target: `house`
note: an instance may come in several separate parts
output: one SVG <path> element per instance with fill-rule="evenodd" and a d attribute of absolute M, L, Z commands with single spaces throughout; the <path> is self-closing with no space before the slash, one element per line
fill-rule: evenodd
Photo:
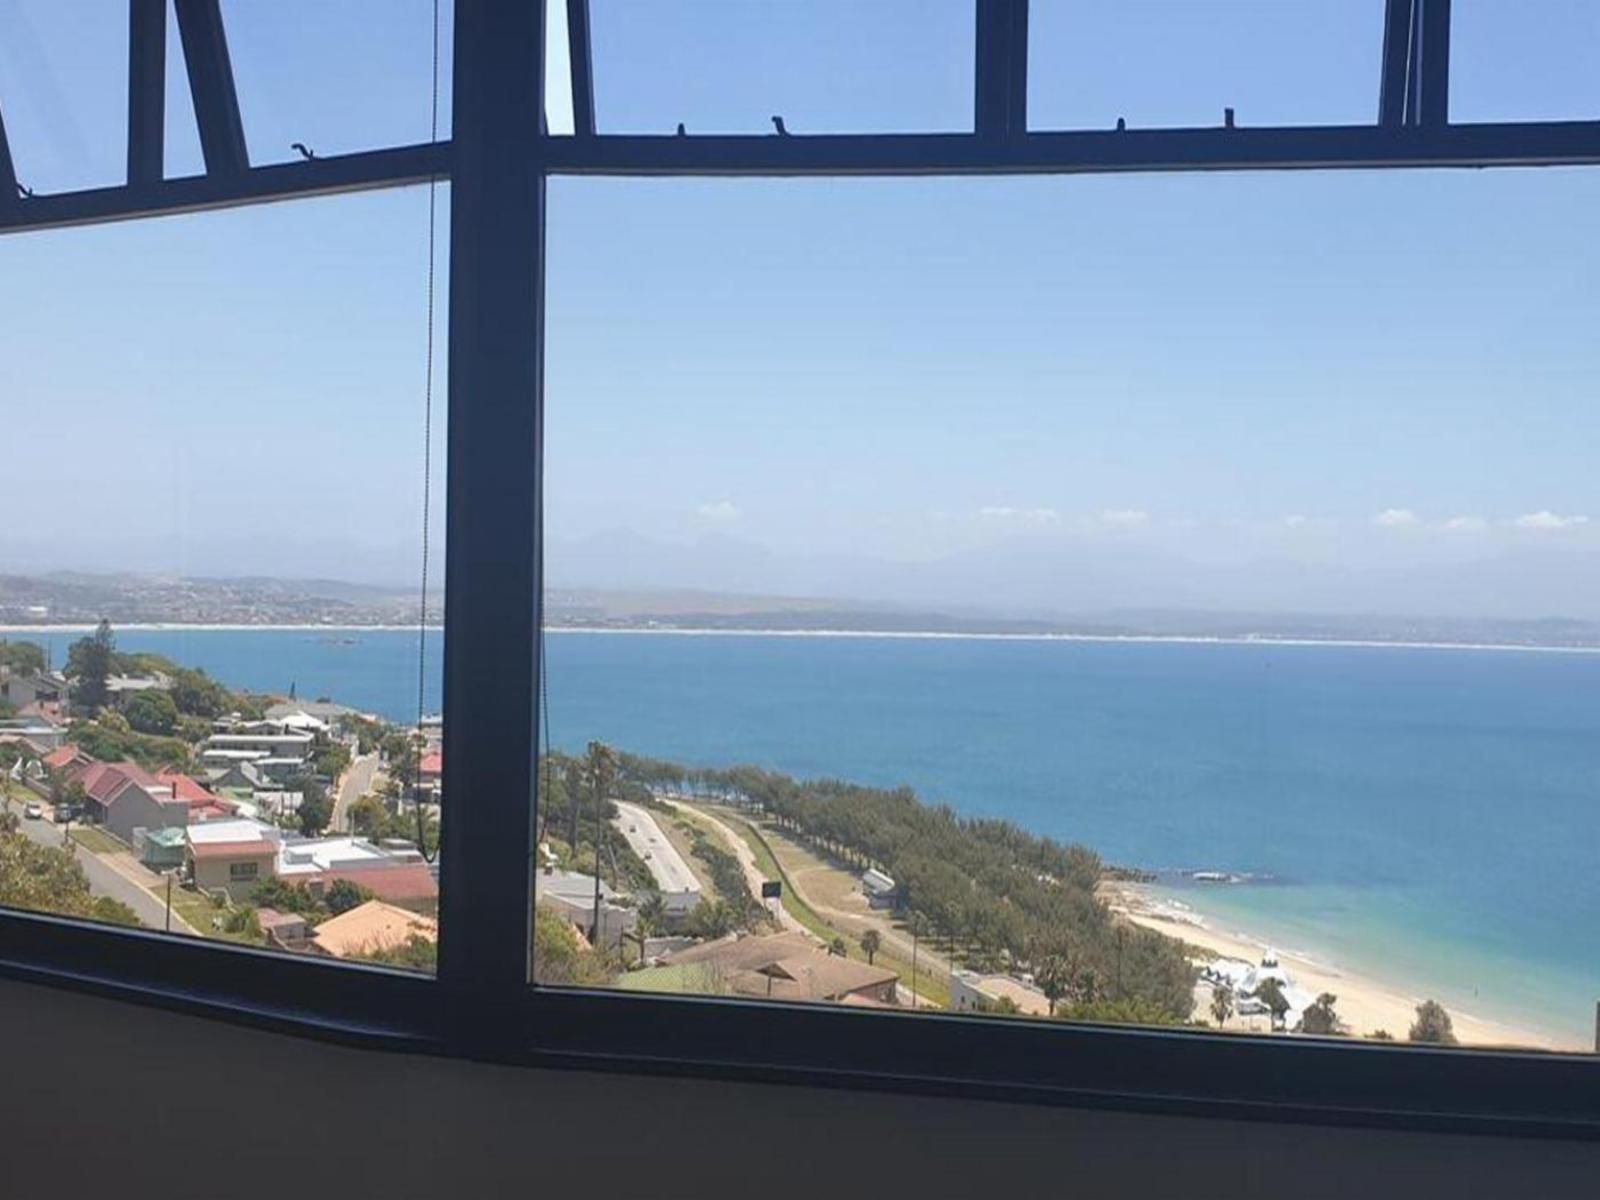
<path fill-rule="evenodd" d="M 213 793 L 197 781 L 171 767 L 165 767 L 156 774 L 157 781 L 169 790 L 174 799 L 181 801 L 188 806 L 187 822 L 192 823 L 203 821 L 231 818 L 236 815 L 236 805 L 230 800 Z"/>
<path fill-rule="evenodd" d="M 205 892 L 225 891 L 234 901 L 248 901 L 258 883 L 274 876 L 281 834 L 276 828 L 247 818 L 206 822 L 187 826 L 186 870 L 196 886 Z"/>
<path fill-rule="evenodd" d="M 438 929 L 436 920 L 378 900 L 370 900 L 319 924 L 310 937 L 310 948 L 323 954 L 343 958 L 399 948 L 416 936 L 431 942 L 437 942 Z"/>
<path fill-rule="evenodd" d="M 889 969 L 830 954 L 804 932 L 792 931 L 778 934 L 729 937 L 664 956 L 661 962 L 668 967 L 693 967 L 717 991 L 763 998 L 896 1005 L 899 974 Z"/>
<path fill-rule="evenodd" d="M 186 827 L 169 826 L 155 829 L 136 829 L 133 844 L 134 851 L 140 862 L 153 870 L 159 871 L 182 867 L 186 860 L 188 843 Z"/>
<path fill-rule="evenodd" d="M 106 689 L 108 698 L 113 705 L 121 708 L 130 699 L 141 692 L 157 690 L 171 690 L 171 678 L 159 672 L 146 676 L 131 676 L 111 675 L 106 678 Z"/>
<path fill-rule="evenodd" d="M 270 783 L 251 761 L 230 759 L 216 765 L 209 765 L 206 774 L 209 785 L 216 790 L 249 792 L 270 787 Z"/>
<path fill-rule="evenodd" d="M 862 873 L 861 879 L 863 892 L 868 900 L 870 906 L 875 908 L 886 907 L 892 904 L 897 886 L 895 880 L 885 873 L 874 868 L 869 868 Z"/>
<path fill-rule="evenodd" d="M 951 1010 L 977 1012 L 992 1010 L 1004 999 L 1015 1005 L 1018 1012 L 1029 1015 L 1048 1015 L 1050 1011 L 1049 999 L 1037 988 L 1005 975 L 983 975 L 958 968 L 950 977 Z"/>
<path fill-rule="evenodd" d="M 360 715 L 357 710 L 341 704 L 325 701 L 290 700 L 273 704 L 265 710 L 264 716 L 267 720 L 289 724 L 297 717 L 309 717 L 318 722 L 323 729 L 331 728 L 343 717 Z"/>
<path fill-rule="evenodd" d="M 418 792 L 424 795 L 430 795 L 435 802 L 439 801 L 442 784 L 442 750 L 432 750 L 424 753 L 419 762 L 418 781 L 419 781 Z"/>
<path fill-rule="evenodd" d="M 321 896 L 334 881 L 343 879 L 365 888 L 382 901 L 412 909 L 427 910 L 438 904 L 438 884 L 427 864 L 415 847 L 378 846 L 365 839 L 347 836 L 311 838 L 283 837 L 275 865 L 275 875 L 287 883 L 304 886 L 314 895 Z"/>
<path fill-rule="evenodd" d="M 76 746 L 68 744 L 60 747 L 44 757 L 41 762 L 48 771 L 65 771 L 70 772 L 75 768 L 86 766 L 95 760 Z"/>
<path fill-rule="evenodd" d="M 269 907 L 263 907 L 256 910 L 257 921 L 269 944 L 277 948 L 294 950 L 303 948 L 309 936 L 309 926 L 304 916 L 296 913 L 284 913 Z"/>
<path fill-rule="evenodd" d="M 85 817 L 126 843 L 133 845 L 136 830 L 183 826 L 188 823 L 188 804 L 173 797 L 171 788 L 133 762 L 106 763 L 91 762 L 69 773 L 69 780 L 82 786 L 85 798 Z"/>
<path fill-rule="evenodd" d="M 66 743 L 66 726 L 47 716 L 36 714 L 0 719 L 0 743 L 29 743 L 41 755 L 59 748 Z"/>
<path fill-rule="evenodd" d="M 638 919 L 636 910 L 618 902 L 626 898 L 603 882 L 599 881 L 600 911 L 598 938 L 595 932 L 595 876 L 571 871 L 548 869 L 535 874 L 535 894 L 537 902 L 547 904 L 579 929 L 591 943 L 597 942 L 608 947 L 617 947 L 623 938 L 635 929 Z"/>
<path fill-rule="evenodd" d="M 35 707 L 40 713 L 57 716 L 66 705 L 69 685 L 63 675 L 50 671 L 34 674 L 23 674 L 6 665 L 0 665 L 0 703 L 7 703 L 17 712 Z"/>

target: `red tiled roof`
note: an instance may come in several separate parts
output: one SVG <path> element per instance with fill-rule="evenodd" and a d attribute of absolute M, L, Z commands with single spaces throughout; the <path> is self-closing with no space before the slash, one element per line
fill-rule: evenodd
<path fill-rule="evenodd" d="M 170 787 L 175 798 L 189 803 L 192 807 L 216 804 L 218 798 L 197 781 L 169 767 L 161 770 L 156 777 L 160 784 Z"/>
<path fill-rule="evenodd" d="M 87 796 L 102 804 L 109 802 L 125 783 L 130 781 L 146 787 L 161 788 L 161 782 L 133 762 L 108 763 L 92 762 L 84 768 L 78 778 Z"/>
<path fill-rule="evenodd" d="M 320 872 L 287 876 L 294 883 L 308 883 L 319 879 L 325 886 L 339 879 L 345 879 L 369 890 L 378 899 L 399 904 L 435 900 L 438 894 L 438 887 L 426 865 L 421 863 L 402 863 L 391 866 L 344 869 L 335 868 Z"/>
<path fill-rule="evenodd" d="M 93 761 L 90 757 L 74 745 L 69 744 L 62 746 L 48 754 L 41 760 L 46 768 L 53 770 L 78 762 L 86 764 Z"/>
<path fill-rule="evenodd" d="M 201 823 L 212 820 L 231 818 L 237 815 L 237 810 L 223 802 L 219 802 L 201 805 L 190 805 L 188 815 L 188 823 L 192 824 Z"/>
<path fill-rule="evenodd" d="M 442 752 L 435 751 L 424 755 L 419 763 L 419 773 L 424 774 L 442 774 Z"/>
<path fill-rule="evenodd" d="M 264 838 L 253 841 L 227 842 L 206 842 L 189 845 L 189 852 L 195 859 L 244 858 L 276 856 L 276 844 Z"/>

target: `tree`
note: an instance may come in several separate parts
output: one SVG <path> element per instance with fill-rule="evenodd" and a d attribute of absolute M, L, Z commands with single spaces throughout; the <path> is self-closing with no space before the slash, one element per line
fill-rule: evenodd
<path fill-rule="evenodd" d="M 302 792 L 302 797 L 296 815 L 301 833 L 307 837 L 317 837 L 326 829 L 332 814 L 325 796 L 319 792 Z"/>
<path fill-rule="evenodd" d="M 584 944 L 568 921 L 546 905 L 536 904 L 532 946 L 534 980 L 541 985 L 603 985 L 612 982 L 614 973 L 602 956 Z"/>
<path fill-rule="evenodd" d="M 131 729 L 141 733 L 158 736 L 171 736 L 175 731 L 179 716 L 177 706 L 170 693 L 158 688 L 152 688 L 137 693 L 124 705 L 124 714 Z"/>
<path fill-rule="evenodd" d="M 735 925 L 735 915 L 725 900 L 710 901 L 701 899 L 689 916 L 685 927 L 692 935 L 707 939 L 715 939 L 725 936 L 732 931 Z"/>
<path fill-rule="evenodd" d="M 881 947 L 881 937 L 877 930 L 868 928 L 860 937 L 860 944 L 863 952 L 867 957 L 870 966 L 874 963 L 875 955 Z"/>
<path fill-rule="evenodd" d="M 1218 1028 L 1223 1027 L 1234 1012 L 1234 995 L 1231 987 L 1224 984 L 1213 984 L 1212 993 L 1210 1011 Z"/>
<path fill-rule="evenodd" d="M 843 957 L 847 957 L 847 945 L 842 936 L 835 936 L 830 943 L 828 949 L 829 954 L 833 956 Z"/>
<path fill-rule="evenodd" d="M 340 878 L 334 880 L 326 889 L 324 900 L 325 905 L 332 914 L 337 915 L 344 913 L 373 898 L 374 892 L 348 879 Z"/>
<path fill-rule="evenodd" d="M 1335 1035 L 1343 1032 L 1343 1025 L 1334 1010 L 1337 998 L 1334 994 L 1324 992 L 1303 1011 L 1299 1029 L 1303 1033 L 1319 1035 Z"/>
<path fill-rule="evenodd" d="M 1445 1045 L 1454 1045 L 1458 1042 L 1454 1034 L 1452 1020 L 1443 1006 L 1433 999 L 1428 999 L 1416 1007 L 1416 1018 L 1409 1031 L 1409 1041 Z"/>
<path fill-rule="evenodd" d="M 638 907 L 638 927 L 640 935 L 647 937 L 657 934 L 666 926 L 666 903 L 658 891 L 651 891 L 645 897 Z"/>
<path fill-rule="evenodd" d="M 299 793 L 302 797 L 296 814 L 300 830 L 307 837 L 316 837 L 327 827 L 332 815 L 324 788 L 311 775 L 297 774 L 282 781 L 284 790 Z"/>
<path fill-rule="evenodd" d="M 93 635 L 74 642 L 69 648 L 68 671 L 74 675 L 76 699 L 79 705 L 91 714 L 97 712 L 107 704 L 109 696 L 107 682 L 112 670 L 115 641 L 109 621 L 101 619 Z"/>
<path fill-rule="evenodd" d="M 1269 977 L 1258 986 L 1253 994 L 1268 1007 L 1274 1027 L 1282 1023 L 1291 1006 L 1277 979 Z"/>
<path fill-rule="evenodd" d="M 126 925 L 139 925 L 139 920 L 127 906 L 108 898 L 92 896 L 83 868 L 68 851 L 53 847 L 41 847 L 20 833 L 0 833 L 0 906 L 19 908 Z"/>
<path fill-rule="evenodd" d="M 1035 981 L 1047 999 L 1050 1015 L 1054 1016 L 1057 1004 L 1067 993 L 1070 982 L 1070 969 L 1065 959 L 1058 955 L 1050 955 L 1043 959 L 1035 970 Z"/>
<path fill-rule="evenodd" d="M 22 676 L 30 676 L 42 673 L 46 668 L 46 658 L 44 650 L 34 642 L 0 640 L 0 666 L 8 667 L 16 674 Z"/>

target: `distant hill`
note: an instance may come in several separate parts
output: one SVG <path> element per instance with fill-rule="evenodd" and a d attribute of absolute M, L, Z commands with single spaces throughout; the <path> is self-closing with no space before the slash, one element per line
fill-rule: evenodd
<path fill-rule="evenodd" d="M 548 626 L 559 629 L 675 630 L 1039 636 L 1150 637 L 1491 645 L 1551 648 L 1600 648 L 1600 621 L 1554 618 L 1535 620 L 1393 615 L 1205 611 L 1197 609 L 1132 609 L 1074 613 L 1001 613 L 970 608 L 923 608 L 828 597 L 780 596 L 680 589 L 552 588 L 547 592 L 544 616 Z M 90 624 L 104 617 L 114 624 L 343 625 L 416 625 L 419 614 L 414 590 L 318 579 L 199 578 L 61 572 L 38 576 L 0 575 L 0 625 Z M 428 623 L 441 620 L 442 598 L 436 593 L 429 598 Z"/>

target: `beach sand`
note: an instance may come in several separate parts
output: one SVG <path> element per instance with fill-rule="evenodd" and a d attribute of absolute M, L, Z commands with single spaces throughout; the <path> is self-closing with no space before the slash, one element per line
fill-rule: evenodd
<path fill-rule="evenodd" d="M 1316 996 L 1326 991 L 1337 996 L 1335 1010 L 1353 1036 L 1364 1036 L 1381 1029 L 1404 1042 L 1418 1006 L 1424 998 L 1397 981 L 1382 981 L 1279 949 L 1279 961 L 1298 987 Z M 1218 956 L 1258 963 L 1270 943 L 1242 931 L 1225 930 L 1188 909 L 1176 907 L 1141 884 L 1107 883 L 1103 892 L 1110 907 L 1133 923 L 1175 937 Z M 1456 1037 L 1462 1045 L 1589 1052 L 1593 1048 L 1487 1020 L 1452 1008 L 1450 1012 Z M 1225 1025 L 1230 1029 L 1267 1031 L 1266 1016 L 1241 1017 L 1235 1014 Z M 1209 1020 L 1210 987 L 1202 982 L 1196 989 L 1196 1017 Z"/>

